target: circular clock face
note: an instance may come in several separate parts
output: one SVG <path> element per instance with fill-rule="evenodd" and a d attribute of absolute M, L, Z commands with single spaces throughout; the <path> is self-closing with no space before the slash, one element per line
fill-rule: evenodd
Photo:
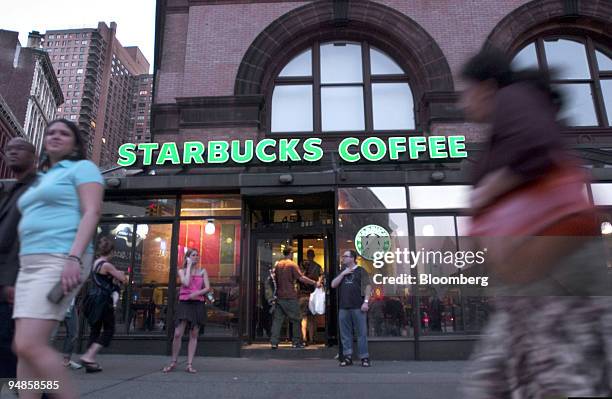
<path fill-rule="evenodd" d="M 389 251 L 391 247 L 391 238 L 389 232 L 381 226 L 372 224 L 373 225 L 367 225 L 361 228 L 357 233 L 354 240 L 356 250 L 364 259 L 373 260 L 373 254 L 378 251 L 385 253 Z"/>

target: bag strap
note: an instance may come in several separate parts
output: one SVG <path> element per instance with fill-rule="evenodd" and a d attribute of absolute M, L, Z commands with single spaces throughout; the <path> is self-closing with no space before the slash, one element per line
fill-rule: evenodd
<path fill-rule="evenodd" d="M 92 280 L 94 281 L 95 285 L 101 288 L 105 288 L 100 282 L 98 279 L 98 273 L 100 269 L 106 261 L 102 259 L 100 259 L 95 263 L 94 268 L 92 274 Z"/>

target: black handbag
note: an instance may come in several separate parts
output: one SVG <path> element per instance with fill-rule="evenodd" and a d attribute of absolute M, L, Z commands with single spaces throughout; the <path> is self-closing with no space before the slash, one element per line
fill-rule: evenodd
<path fill-rule="evenodd" d="M 84 315 L 90 325 L 94 325 L 101 320 L 106 310 L 107 306 L 111 305 L 111 294 L 112 290 L 100 281 L 98 277 L 98 272 L 104 261 L 99 261 L 94 267 L 94 269 L 91 275 L 92 279 L 83 302 L 82 309 Z"/>

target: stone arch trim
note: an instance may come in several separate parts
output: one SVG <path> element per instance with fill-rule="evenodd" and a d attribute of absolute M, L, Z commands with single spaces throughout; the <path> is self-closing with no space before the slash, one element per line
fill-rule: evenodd
<path fill-rule="evenodd" d="M 485 46 L 493 46 L 511 52 L 517 51 L 519 46 L 538 35 L 544 33 L 551 33 L 557 31 L 579 31 L 610 40 L 612 36 L 612 0 L 534 0 L 519 7 L 502 19 L 490 34 L 485 42 Z"/>
<path fill-rule="evenodd" d="M 277 73 L 296 53 L 316 40 L 365 40 L 389 54 L 405 69 L 410 76 L 412 89 L 417 100 L 426 92 L 435 91 L 453 92 L 454 88 L 451 70 L 443 53 L 433 38 L 419 25 L 407 16 L 387 6 L 367 0 L 321 0 L 303 6 L 289 12 L 273 22 L 257 36 L 246 52 L 239 67 L 235 83 L 234 95 L 262 95 L 271 84 Z"/>

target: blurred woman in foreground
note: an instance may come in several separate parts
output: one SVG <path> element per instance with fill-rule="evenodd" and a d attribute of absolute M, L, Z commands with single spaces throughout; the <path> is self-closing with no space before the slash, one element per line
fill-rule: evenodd
<path fill-rule="evenodd" d="M 577 163 L 563 150 L 560 127 L 556 121 L 562 99 L 548 83 L 547 77 L 535 71 L 512 72 L 507 55 L 493 49 L 485 49 L 467 62 L 462 73 L 468 84 L 462 96 L 462 104 L 467 117 L 473 121 L 490 125 L 486 151 L 475 167 L 472 200 L 473 225 L 471 235 L 483 238 L 493 249 L 491 274 L 501 282 L 495 303 L 496 309 L 473 356 L 464 384 L 464 397 L 472 399 L 485 398 L 545 398 L 575 396 L 607 396 L 612 394 L 611 381 L 606 371 L 612 360 L 612 323 L 610 299 L 595 289 L 596 282 L 606 282 L 602 259 L 596 255 L 598 226 L 592 207 L 584 196 L 583 188 L 587 180 Z"/>

